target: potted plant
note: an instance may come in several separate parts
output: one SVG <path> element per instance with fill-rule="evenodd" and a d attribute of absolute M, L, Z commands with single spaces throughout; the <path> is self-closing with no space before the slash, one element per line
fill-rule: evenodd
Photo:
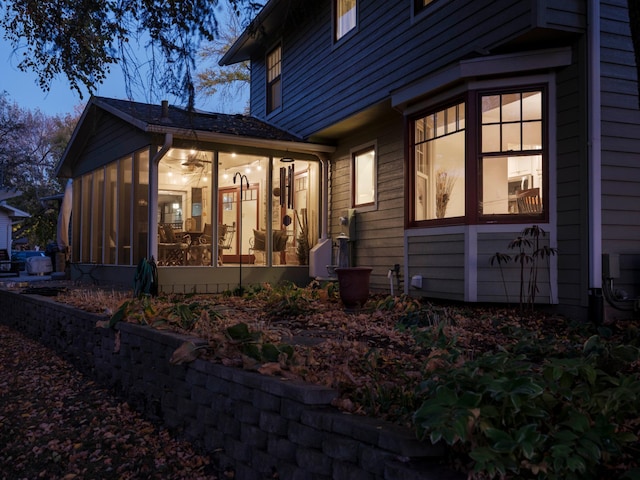
<path fill-rule="evenodd" d="M 338 276 L 339 290 L 341 299 L 345 307 L 349 310 L 357 310 L 363 307 L 367 300 L 369 295 L 369 289 L 370 275 L 372 271 L 372 267 L 339 267 L 334 270 Z"/>

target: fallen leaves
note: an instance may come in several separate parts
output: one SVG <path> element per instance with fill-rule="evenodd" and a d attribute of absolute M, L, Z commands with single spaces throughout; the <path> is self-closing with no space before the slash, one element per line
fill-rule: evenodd
<path fill-rule="evenodd" d="M 0 479 L 22 478 L 29 479 L 68 480 L 93 478 L 126 480 L 131 479 L 218 479 L 214 466 L 208 456 L 201 455 L 189 443 L 172 438 L 168 431 L 144 419 L 126 404 L 118 400 L 78 372 L 70 365 L 39 344 L 0 324 Z"/>

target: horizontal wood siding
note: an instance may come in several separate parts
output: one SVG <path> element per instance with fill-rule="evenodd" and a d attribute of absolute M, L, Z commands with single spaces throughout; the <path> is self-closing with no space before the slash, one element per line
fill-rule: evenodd
<path fill-rule="evenodd" d="M 635 60 L 631 42 L 626 0 L 602 0 L 601 5 L 601 79 L 602 101 L 602 219 L 603 253 L 620 254 L 621 279 L 615 279 L 615 285 L 632 296 L 640 296 L 640 156 L 640 112 L 638 104 L 638 87 Z"/>
<path fill-rule="evenodd" d="M 86 141 L 85 149 L 73 169 L 73 177 L 77 177 L 134 152 L 152 143 L 152 136 L 134 128 L 130 124 L 108 114 L 103 114 L 94 132 Z"/>
<path fill-rule="evenodd" d="M 477 246 L 478 250 L 477 259 L 478 302 L 518 303 L 520 299 L 520 286 L 524 286 L 524 293 L 523 302 L 527 301 L 530 282 L 532 263 L 527 263 L 524 267 L 524 281 L 521 281 L 521 271 L 520 264 L 514 259 L 520 252 L 516 249 L 509 249 L 508 245 L 521 234 L 520 231 L 515 230 L 511 233 L 482 233 L 478 235 Z M 549 268 L 547 259 L 537 263 L 537 282 L 538 292 L 536 296 L 536 303 L 549 303 L 554 299 L 550 299 Z M 496 253 L 506 254 L 510 256 L 512 260 L 506 263 L 491 262 Z M 540 238 L 540 247 L 549 245 L 549 237 Z M 533 248 L 526 248 L 525 252 L 532 257 Z"/>
<path fill-rule="evenodd" d="M 408 237 L 408 258 L 409 264 L 408 275 L 409 279 L 416 275 L 422 276 L 422 289 L 409 288 L 409 295 L 461 301 L 465 301 L 465 271 L 464 267 L 465 251 L 465 240 L 463 234 L 443 234 L 441 235 L 415 236 Z"/>
<path fill-rule="evenodd" d="M 547 2 L 512 0 L 479 1 L 475 0 L 455 0 L 439 2 L 412 21 L 411 2 L 404 0 L 374 0 L 360 3 L 358 31 L 334 45 L 332 41 L 331 18 L 331 2 L 323 2 L 320 10 L 313 8 L 313 17 L 299 23 L 292 29 L 284 29 L 282 74 L 283 109 L 267 117 L 278 126 L 306 137 L 358 112 L 389 98 L 392 91 L 461 59 L 481 56 L 480 51 L 496 51 L 538 27 L 563 29 L 572 32 L 583 22 L 584 8 L 581 2 L 571 1 L 565 6 L 545 8 Z M 252 59 L 252 114 L 265 117 L 265 80 L 264 55 L 262 51 Z M 271 38 L 264 41 L 265 50 L 280 38 Z M 546 37 L 554 35 L 550 29 Z M 527 48 L 541 48 L 535 44 Z"/>
<path fill-rule="evenodd" d="M 587 121 L 586 83 L 582 79 L 586 73 L 586 41 L 583 39 L 573 46 L 573 64 L 557 73 L 556 79 L 557 163 L 556 172 L 551 172 L 551 180 L 555 179 L 557 187 L 558 272 L 558 296 L 561 303 L 573 306 L 583 307 L 587 306 L 588 280 L 588 233 L 587 226 L 588 202 Z"/>
<path fill-rule="evenodd" d="M 339 222 L 339 216 L 346 216 L 348 210 L 351 206 L 351 163 L 350 150 L 355 147 L 367 145 L 376 141 L 378 154 L 377 175 L 377 209 L 370 211 L 360 211 L 356 208 L 356 238 L 353 244 L 353 265 L 358 266 L 369 266 L 373 268 L 371 279 L 371 290 L 376 291 L 389 291 L 388 270 L 396 264 L 403 264 L 404 204 L 404 152 L 402 128 L 402 116 L 392 112 L 386 121 L 364 131 L 359 132 L 342 141 L 333 157 L 331 164 L 331 191 L 330 236 L 334 239 L 343 231 L 347 233 Z"/>

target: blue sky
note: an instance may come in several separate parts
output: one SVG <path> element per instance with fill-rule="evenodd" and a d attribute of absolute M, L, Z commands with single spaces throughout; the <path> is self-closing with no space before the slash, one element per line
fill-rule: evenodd
<path fill-rule="evenodd" d="M 8 92 L 9 100 L 16 103 L 22 108 L 33 110 L 38 109 L 49 116 L 62 115 L 73 112 L 76 105 L 84 105 L 91 96 L 84 90 L 82 100 L 77 92 L 69 87 L 66 77 L 59 77 L 52 82 L 50 90 L 46 92 L 39 87 L 36 75 L 32 73 L 20 71 L 17 67 L 19 56 L 13 55 L 11 45 L 0 36 L 0 92 Z M 113 66 L 111 73 L 94 94 L 102 96 L 123 99 L 127 98 L 122 70 L 117 66 Z M 221 105 L 214 99 L 200 99 L 196 101 L 196 107 L 204 110 L 215 111 L 223 113 L 242 113 L 247 100 L 246 94 L 231 105 Z M 144 102 L 149 100 L 143 94 L 136 96 L 134 91 L 133 100 Z M 167 98 L 171 104 L 176 103 L 174 98 Z"/>
<path fill-rule="evenodd" d="M 33 110 L 38 109 L 48 115 L 63 115 L 67 113 L 73 113 L 74 106 L 82 104 L 88 100 L 89 96 L 85 91 L 84 99 L 80 99 L 79 94 L 70 88 L 65 78 L 60 78 L 53 81 L 49 92 L 42 91 L 37 82 L 36 74 L 22 72 L 16 67 L 19 60 L 18 56 L 12 54 L 12 46 L 0 37 L 0 91 L 6 91 L 9 95 L 9 100 L 16 103 L 22 108 Z M 116 67 L 111 75 L 97 93 L 104 96 L 110 96 L 124 99 L 126 95 L 120 69 Z"/>

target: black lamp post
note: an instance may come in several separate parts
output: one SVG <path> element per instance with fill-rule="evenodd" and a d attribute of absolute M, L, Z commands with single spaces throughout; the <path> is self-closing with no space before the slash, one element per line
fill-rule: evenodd
<path fill-rule="evenodd" d="M 247 176 L 237 171 L 234 175 L 233 182 L 235 186 L 237 177 L 240 179 L 240 191 L 239 220 L 238 236 L 239 240 L 239 295 L 242 295 L 243 291 L 242 286 L 242 213 L 243 191 L 243 184 L 246 183 L 246 189 L 249 189 L 249 182 Z"/>

